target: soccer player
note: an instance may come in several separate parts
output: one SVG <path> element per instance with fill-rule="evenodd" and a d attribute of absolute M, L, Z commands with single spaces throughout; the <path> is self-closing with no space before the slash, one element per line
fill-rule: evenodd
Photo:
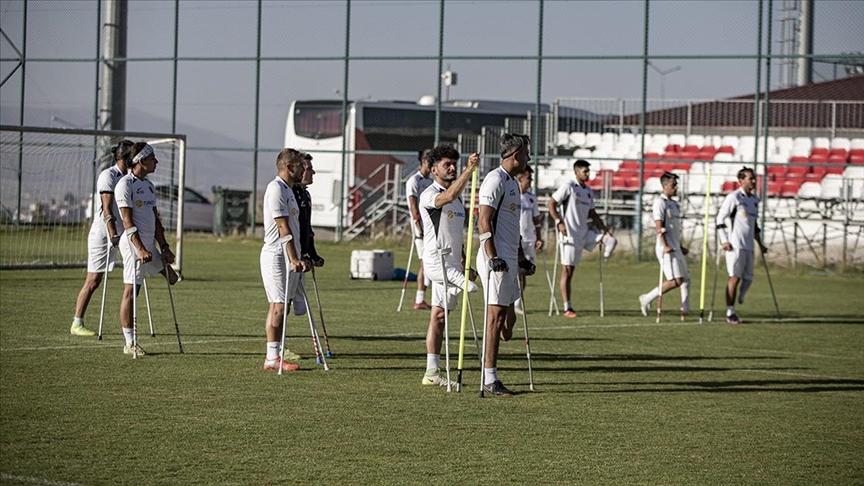
<path fill-rule="evenodd" d="M 484 289 L 487 319 L 484 365 L 484 392 L 493 395 L 514 395 L 515 393 L 504 386 L 497 373 L 497 362 L 500 340 L 508 341 L 512 336 L 516 317 L 513 304 L 520 297 L 516 274 L 521 267 L 530 276 L 537 268 L 524 257 L 520 243 L 520 229 L 521 197 L 518 185 L 514 177 L 522 172 L 530 161 L 529 148 L 530 140 L 526 135 L 504 134 L 500 141 L 501 164 L 486 175 L 480 188 L 478 196 L 479 204 L 478 227 L 480 243 L 477 258 L 477 264 Z"/>
<path fill-rule="evenodd" d="M 522 250 L 525 257 L 536 266 L 536 251 L 542 250 L 544 242 L 541 235 L 540 226 L 542 219 L 537 202 L 537 197 L 529 191 L 533 182 L 533 169 L 527 164 L 524 171 L 515 177 L 521 194 L 520 233 Z M 514 306 L 515 311 L 520 314 L 524 312 L 522 299 L 518 298 Z M 520 271 L 518 275 L 520 285 L 524 292 L 526 281 L 524 271 Z"/>
<path fill-rule="evenodd" d="M 299 222 L 301 257 L 317 267 L 324 267 L 324 260 L 317 252 L 314 242 L 314 233 L 311 220 L 311 196 L 306 188 L 313 183 L 313 177 L 315 173 L 312 162 L 313 158 L 312 154 L 304 153 L 303 173 L 300 179 L 293 185 L 292 189 L 299 208 Z M 293 300 L 295 315 L 304 315 L 306 311 L 306 303 L 299 285 Z M 291 360 L 298 360 L 299 356 L 290 352 Z M 299 278 L 305 285 L 305 274 L 300 274 Z M 286 347 L 286 356 L 290 355 Z"/>
<path fill-rule="evenodd" d="M 726 254 L 726 263 L 729 276 L 726 291 L 726 302 L 727 306 L 726 317 L 727 323 L 740 324 L 740 320 L 735 311 L 735 300 L 739 281 L 741 285 L 737 303 L 743 304 L 746 292 L 752 284 L 754 260 L 754 239 L 764 254 L 768 250 L 761 241 L 760 230 L 757 223 L 759 198 L 753 193 L 757 181 L 754 172 L 751 168 L 744 167 L 736 174 L 740 187 L 726 196 L 716 217 L 716 221 L 719 239 Z"/>
<path fill-rule="evenodd" d="M 423 257 L 424 253 L 424 230 L 418 206 L 419 197 L 433 182 L 431 175 L 430 157 L 432 149 L 426 149 L 418 154 L 418 159 L 420 163 L 419 170 L 407 179 L 406 186 L 406 191 L 408 207 L 412 219 L 411 226 L 414 244 L 420 265 L 417 275 L 417 289 L 413 308 L 419 310 L 427 310 L 431 308 L 425 301 L 425 294 L 428 283 L 424 273 Z"/>
<path fill-rule="evenodd" d="M 84 326 L 84 316 L 92 296 L 101 284 L 106 266 L 110 260 L 109 270 L 112 270 L 117 248 L 123 228 L 119 210 L 114 197 L 114 190 L 119 180 L 127 173 L 132 160 L 131 149 L 135 142 L 124 140 L 110 150 L 116 163 L 101 172 L 97 180 L 96 188 L 99 195 L 88 238 L 88 252 L 87 275 L 77 298 L 75 312 L 70 333 L 77 336 L 92 336 L 96 333 Z"/>
<path fill-rule="evenodd" d="M 678 176 L 666 171 L 661 177 L 662 191 L 661 195 L 656 198 L 653 204 L 653 215 L 657 237 L 655 247 L 655 252 L 666 279 L 661 288 L 657 287 L 639 297 L 640 308 L 643 315 L 647 316 L 651 304 L 658 296 L 678 287 L 681 287 L 681 311 L 682 321 L 689 310 L 689 294 L 690 274 L 685 258 L 689 252 L 687 248 L 681 246 L 681 219 L 678 203 L 671 198 L 677 196 Z"/>
<path fill-rule="evenodd" d="M 124 354 L 142 355 L 146 354 L 140 346 L 136 350 L 133 346 L 133 298 L 137 298 L 137 292 L 143 282 L 144 274 L 153 275 L 159 273 L 165 275 L 165 270 L 170 285 L 174 285 L 179 277 L 170 265 L 176 259 L 165 237 L 164 229 L 156 207 L 156 199 L 154 186 L 146 177 L 155 171 L 158 161 L 151 146 L 143 141 L 133 144 L 131 151 L 133 155 L 129 172 L 118 181 L 115 188 L 115 196 L 124 227 L 124 237 L 120 239 L 119 246 L 124 265 L 123 273 L 124 289 L 120 310 L 121 327 L 125 338 Z"/>
<path fill-rule="evenodd" d="M 276 157 L 277 176 L 268 185 L 265 191 L 263 204 L 264 242 L 260 257 L 260 264 L 262 279 L 269 304 L 269 308 L 265 321 L 266 347 L 266 356 L 263 368 L 269 370 L 293 371 L 299 369 L 299 365 L 285 361 L 280 363 L 280 352 L 279 345 L 284 332 L 283 325 L 284 312 L 291 312 L 285 301 L 285 295 L 295 296 L 300 274 L 308 271 L 312 266 L 307 260 L 301 259 L 300 225 L 299 221 L 300 211 L 292 189 L 295 183 L 303 178 L 304 166 L 304 154 L 291 148 L 284 148 Z M 286 347 L 284 356 L 295 356 Z M 286 293 L 286 283 L 289 287 Z"/>
<path fill-rule="evenodd" d="M 590 165 L 587 161 L 579 159 L 574 164 L 575 179 L 562 184 L 552 195 L 548 203 L 549 214 L 555 222 L 560 248 L 562 270 L 559 283 L 560 291 L 564 299 L 564 317 L 576 318 L 577 314 L 573 309 L 571 303 L 571 282 L 575 268 L 580 262 L 583 250 L 592 251 L 595 246 L 602 241 L 605 246 L 604 258 L 608 260 L 617 245 L 617 241 L 597 213 L 592 189 L 586 184 L 590 176 Z M 588 227 L 589 218 L 600 232 L 592 230 Z"/>
<path fill-rule="evenodd" d="M 457 177 L 457 166 L 460 155 L 452 146 L 442 145 L 431 150 L 429 159 L 434 181 L 419 197 L 419 212 L 424 229 L 423 254 L 426 272 L 432 286 L 432 305 L 426 340 L 427 366 L 421 385 L 447 386 L 447 378 L 439 375 L 440 357 L 445 321 L 445 304 L 447 313 L 454 309 L 465 283 L 464 273 L 465 259 L 463 244 L 466 211 L 460 195 L 480 162 L 479 153 L 472 154 L 463 173 Z M 444 258 L 444 269 L 439 252 L 443 249 L 451 250 Z M 477 286 L 472 282 L 468 282 L 469 292 L 477 291 Z M 447 279 L 447 293 L 444 292 L 444 279 Z"/>

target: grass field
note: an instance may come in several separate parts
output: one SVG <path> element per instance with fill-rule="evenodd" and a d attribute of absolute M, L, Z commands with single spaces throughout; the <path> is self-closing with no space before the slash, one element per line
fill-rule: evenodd
<path fill-rule="evenodd" d="M 745 325 L 698 324 L 698 310 L 684 324 L 672 313 L 659 324 L 639 313 L 636 297 L 656 283 L 656 264 L 621 261 L 604 264 L 606 317 L 598 317 L 597 260 L 586 257 L 576 275 L 577 320 L 546 316 L 548 296 L 542 271 L 530 280 L 527 296 L 536 392 L 529 392 L 524 343 L 518 338 L 502 346 L 501 377 L 517 397 L 477 399 L 478 365 L 473 343 L 466 346 L 465 392 L 458 394 L 419 386 L 425 364 L 424 338 L 428 314 L 411 310 L 395 313 L 402 282 L 351 281 L 348 274 L 351 245 L 320 245 L 328 264 L 318 274 L 333 354 L 330 373 L 315 364 L 305 319 L 289 318 L 290 347 L 304 355 L 301 371 L 281 376 L 261 370 L 266 301 L 258 272 L 258 240 L 193 237 L 186 240 L 184 279 L 173 291 L 186 353 L 179 356 L 164 281 L 150 280 L 157 338 L 140 338 L 149 355 L 135 362 L 123 353 L 118 325 L 119 273 L 109 277 L 109 332 L 104 342 L 67 334 L 83 270 L 0 271 L 0 484 L 289 484 L 293 483 L 378 484 L 577 483 L 604 484 L 862 484 L 864 473 L 864 276 L 771 271 L 784 319 L 778 323 L 762 268 L 740 313 Z M 98 326 L 99 294 L 86 314 L 89 328 Z M 699 264 L 690 262 L 694 276 L 693 307 L 698 308 Z M 397 267 L 407 259 L 407 248 L 396 251 Z M 479 323 L 482 296 L 472 300 Z M 669 309 L 679 296 L 674 290 L 666 300 Z M 458 311 L 454 316 L 454 343 L 458 337 Z"/>

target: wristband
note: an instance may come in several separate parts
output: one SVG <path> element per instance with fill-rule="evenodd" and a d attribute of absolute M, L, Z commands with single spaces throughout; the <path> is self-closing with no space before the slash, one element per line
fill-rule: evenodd
<path fill-rule="evenodd" d="M 419 215 L 415 215 L 411 218 L 415 221 L 419 221 L 421 220 L 421 216 Z"/>
<path fill-rule="evenodd" d="M 279 239 L 280 246 L 285 244 L 293 240 L 293 235 L 289 234 L 284 236 Z"/>

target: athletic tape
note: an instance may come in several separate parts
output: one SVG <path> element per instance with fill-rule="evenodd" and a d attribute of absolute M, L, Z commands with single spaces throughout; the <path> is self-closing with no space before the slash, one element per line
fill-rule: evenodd
<path fill-rule="evenodd" d="M 283 245 L 293 240 L 293 235 L 289 234 L 280 238 L 279 241 L 280 245 Z"/>
<path fill-rule="evenodd" d="M 127 228 L 125 231 L 125 232 L 130 239 L 132 238 L 130 237 L 138 231 L 138 230 L 136 226 L 132 226 L 134 227 Z"/>
<path fill-rule="evenodd" d="M 106 224 L 109 223 L 116 221 L 115 217 L 114 216 L 109 214 L 110 215 L 103 216 L 103 220 Z"/>

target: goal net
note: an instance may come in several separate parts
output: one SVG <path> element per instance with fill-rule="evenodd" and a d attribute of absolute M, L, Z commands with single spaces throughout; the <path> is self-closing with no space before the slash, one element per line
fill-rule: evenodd
<path fill-rule="evenodd" d="M 87 238 L 98 195 L 94 196 L 96 180 L 100 172 L 114 163 L 110 150 L 122 140 L 146 141 L 153 147 L 160 162 L 156 172 L 147 177 L 160 189 L 157 205 L 162 221 L 171 232 L 165 236 L 173 243 L 177 257 L 175 267 L 179 272 L 182 268 L 183 204 L 185 184 L 185 135 L 10 126 L 0 125 L 0 269 L 86 267 L 87 253 Z"/>

